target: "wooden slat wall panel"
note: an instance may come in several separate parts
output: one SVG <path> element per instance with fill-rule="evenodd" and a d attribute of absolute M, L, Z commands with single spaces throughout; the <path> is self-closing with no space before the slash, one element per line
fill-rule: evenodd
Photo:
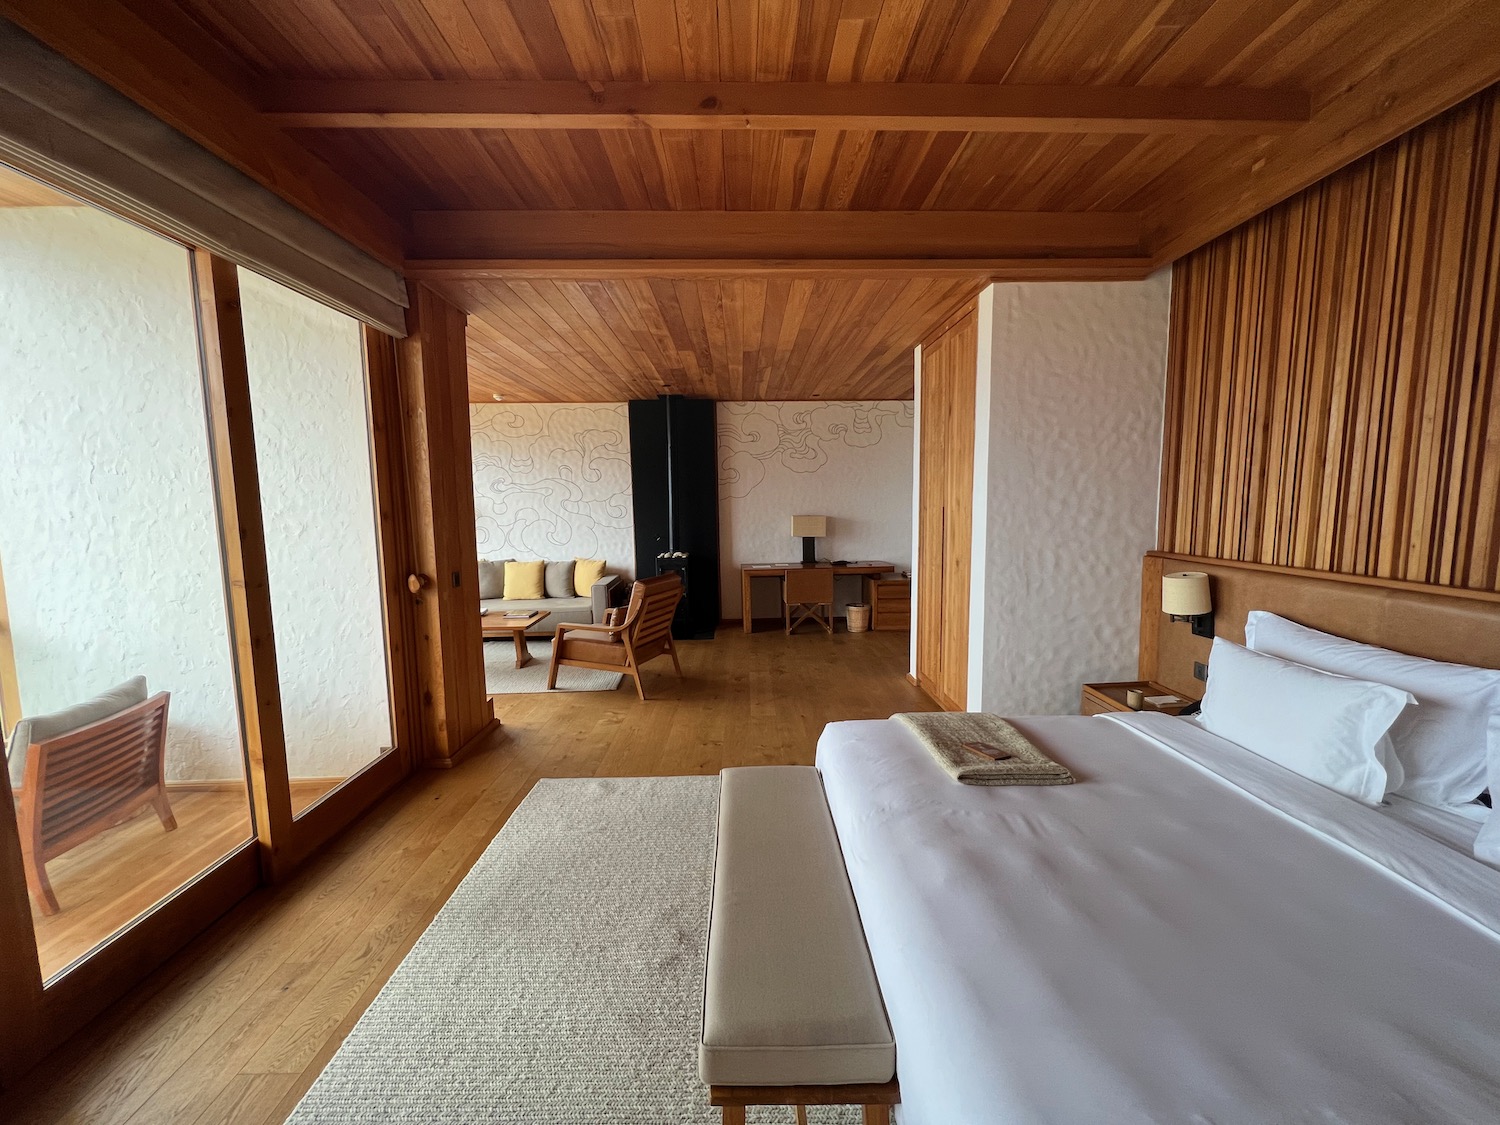
<path fill-rule="evenodd" d="M 1180 553 L 1483 590 L 1500 589 L 1500 397 L 1496 377 L 1500 327 L 1500 87 L 1492 88 L 1179 261 L 1175 275 L 1160 535 L 1162 549 Z"/>

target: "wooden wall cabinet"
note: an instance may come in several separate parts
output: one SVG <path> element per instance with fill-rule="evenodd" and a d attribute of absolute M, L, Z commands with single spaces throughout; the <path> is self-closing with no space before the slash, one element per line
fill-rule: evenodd
<path fill-rule="evenodd" d="M 919 408 L 920 418 L 919 447 L 916 677 L 919 685 L 938 703 L 951 710 L 965 709 L 967 698 L 977 347 L 977 310 L 971 308 L 923 349 Z"/>

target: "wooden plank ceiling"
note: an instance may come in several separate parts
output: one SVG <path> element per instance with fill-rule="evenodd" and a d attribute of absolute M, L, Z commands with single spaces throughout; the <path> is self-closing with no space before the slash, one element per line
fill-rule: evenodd
<path fill-rule="evenodd" d="M 581 379 L 598 395 L 651 386 L 758 387 L 831 397 L 886 382 L 886 371 L 865 366 L 914 343 L 924 327 L 910 310 L 941 307 L 959 283 L 1020 276 L 1141 277 L 1500 79 L 1500 4 L 1486 0 L 1004 0 L 262 0 L 90 0 L 91 31 L 59 14 L 59 0 L 0 0 L 14 19 L 137 97 L 170 109 L 183 129 L 214 132 L 164 76 L 194 66 L 195 91 L 216 83 L 270 130 L 302 147 L 319 176 L 329 168 L 403 226 L 411 272 L 462 295 L 473 317 L 475 393 L 576 398 Z M 861 320 L 869 342 L 805 354 L 763 344 L 772 277 L 799 282 L 808 307 Z M 593 326 L 615 342 L 588 343 L 559 311 L 582 302 L 614 308 Z M 863 280 L 904 281 L 904 296 L 882 306 Z M 723 307 L 725 330 L 694 335 L 696 316 Z M 302 203 L 326 215 L 331 189 L 319 178 Z M 124 68 L 110 50 L 158 55 Z M 558 319 L 520 314 L 543 305 L 559 310 Z"/>
<path fill-rule="evenodd" d="M 867 399 L 910 398 L 913 390 L 912 347 L 930 326 L 973 292 L 970 282 L 928 279 L 770 278 L 533 279 L 522 281 L 440 283 L 445 294 L 470 311 L 471 398 L 479 402 L 499 395 L 508 400 L 613 401 L 674 393 L 742 401 L 820 398 Z"/>

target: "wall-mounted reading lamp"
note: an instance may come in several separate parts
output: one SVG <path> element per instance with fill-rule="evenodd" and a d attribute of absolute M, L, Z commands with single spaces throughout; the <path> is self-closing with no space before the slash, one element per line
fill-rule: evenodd
<path fill-rule="evenodd" d="M 803 542 L 803 565 L 816 565 L 816 538 L 827 536 L 827 517 L 819 515 L 793 515 L 792 520 L 792 536 L 801 537 Z"/>
<path fill-rule="evenodd" d="M 1162 611 L 1170 616 L 1172 621 L 1189 621 L 1193 635 L 1208 638 L 1214 637 L 1214 622 L 1209 577 L 1205 572 L 1177 572 L 1164 575 L 1162 581 Z"/>

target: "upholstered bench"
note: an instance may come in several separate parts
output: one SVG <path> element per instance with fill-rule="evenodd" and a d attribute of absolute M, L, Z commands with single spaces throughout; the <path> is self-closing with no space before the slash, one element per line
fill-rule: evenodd
<path fill-rule="evenodd" d="M 710 1087 L 711 1104 L 722 1107 L 724 1125 L 742 1125 L 748 1105 L 795 1105 L 803 1121 L 805 1105 L 863 1105 L 866 1125 L 884 1125 L 899 1097 L 895 1074 L 895 1046 L 818 771 L 801 766 L 723 769 L 699 1061 L 700 1076 Z"/>

